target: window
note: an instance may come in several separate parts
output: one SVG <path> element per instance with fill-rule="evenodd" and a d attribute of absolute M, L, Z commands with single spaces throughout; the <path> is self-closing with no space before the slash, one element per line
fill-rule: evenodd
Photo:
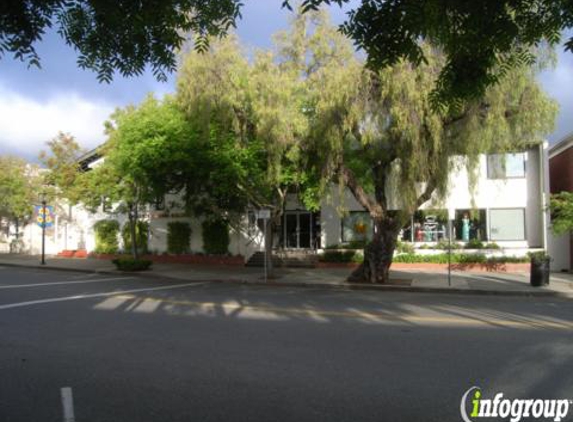
<path fill-rule="evenodd" d="M 447 210 L 438 210 L 419 210 L 415 212 L 412 219 L 413 225 L 408 224 L 402 231 L 402 239 L 407 241 L 424 242 L 436 242 L 445 238 L 447 238 Z"/>
<path fill-rule="evenodd" d="M 455 239 L 459 241 L 467 242 L 471 240 L 487 241 L 486 224 L 486 209 L 459 209 L 455 211 L 454 229 L 455 233 Z"/>
<path fill-rule="evenodd" d="M 519 209 L 490 209 L 490 240 L 510 241 L 525 240 L 525 210 L 521 208 Z"/>
<path fill-rule="evenodd" d="M 372 220 L 368 212 L 362 211 L 353 211 L 342 219 L 342 242 L 365 241 L 372 239 Z"/>
<path fill-rule="evenodd" d="M 525 177 L 525 153 L 513 153 L 509 154 L 495 154 L 487 156 L 487 174 L 489 179 L 521 178 Z"/>

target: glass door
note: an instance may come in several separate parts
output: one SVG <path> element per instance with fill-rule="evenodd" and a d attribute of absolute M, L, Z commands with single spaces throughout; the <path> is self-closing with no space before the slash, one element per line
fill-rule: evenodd
<path fill-rule="evenodd" d="M 311 213 L 298 213 L 299 222 L 298 220 L 299 226 L 299 239 L 298 248 L 311 248 Z"/>
<path fill-rule="evenodd" d="M 311 248 L 312 231 L 312 218 L 311 213 L 307 212 L 291 211 L 289 212 L 285 212 L 284 221 L 284 231 L 285 247 L 289 249 Z"/>

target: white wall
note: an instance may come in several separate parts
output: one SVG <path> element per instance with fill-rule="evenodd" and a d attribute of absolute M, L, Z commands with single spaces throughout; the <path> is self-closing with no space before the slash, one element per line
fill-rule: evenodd
<path fill-rule="evenodd" d="M 571 234 L 565 234 L 560 236 L 556 236 L 550 231 L 548 231 L 548 254 L 552 257 L 551 268 L 552 271 L 572 271 L 570 260 L 570 238 Z"/>
<path fill-rule="evenodd" d="M 489 209 L 508 208 L 525 208 L 525 233 L 526 239 L 522 241 L 498 241 L 499 246 L 514 248 L 537 248 L 543 246 L 543 214 L 541 202 L 541 172 L 539 167 L 540 157 L 538 149 L 530 149 L 526 155 L 526 177 L 511 179 L 487 179 L 487 160 L 486 155 L 481 155 L 478 169 L 479 175 L 477 184 L 473 196 L 469 189 L 469 179 L 467 170 L 463 167 L 449 176 L 449 192 L 446 199 L 440 203 L 434 200 L 423 205 L 422 209 L 440 208 L 445 209 L 470 209 L 474 207 L 487 210 L 489 222 Z M 346 211 L 358 211 L 363 209 L 347 188 L 341 195 L 339 186 L 333 185 L 321 206 L 322 234 L 322 247 L 341 243 L 341 215 Z"/>

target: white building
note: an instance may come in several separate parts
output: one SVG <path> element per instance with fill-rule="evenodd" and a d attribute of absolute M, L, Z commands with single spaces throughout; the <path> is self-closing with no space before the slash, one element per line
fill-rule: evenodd
<path fill-rule="evenodd" d="M 467 173 L 464 169 L 451 175 L 449 196 L 439 205 L 431 201 L 423 206 L 402 231 L 401 238 L 417 245 L 432 244 L 448 238 L 447 223 L 448 215 L 454 215 L 452 239 L 462 243 L 475 238 L 484 243 L 495 243 L 513 254 L 522 255 L 530 248 L 547 248 L 546 194 L 548 190 L 547 175 L 547 143 L 526 151 L 514 154 L 480 156 L 478 181 L 474 193 L 470 193 Z M 369 216 L 348 191 L 342 197 L 334 187 L 330 196 L 324 199 L 319 212 L 309 212 L 293 195 L 288 198 L 281 225 L 276 231 L 275 249 L 311 251 L 353 242 L 363 242 L 368 239 L 371 225 Z M 126 222 L 125 216 L 110 214 L 101 209 L 93 215 L 80 207 L 61 207 L 57 209 L 54 227 L 47 232 L 47 253 L 54 254 L 63 250 L 86 249 L 89 253 L 95 249 L 94 223 L 99 220 L 113 218 L 123 226 Z M 165 253 L 167 247 L 167 224 L 171 221 L 189 221 L 192 231 L 190 248 L 192 252 L 203 252 L 201 225 L 200 219 L 185 216 L 181 207 L 171 204 L 177 202 L 178 195 L 168 195 L 162 202 L 151 206 L 146 216 L 150 224 L 148 248 L 151 252 Z M 262 249 L 262 237 L 258 228 L 254 227 L 250 234 L 231 232 L 230 237 L 229 253 L 244 256 L 246 260 L 255 252 Z M 41 241 L 41 229 L 36 225 L 30 225 L 24 229 L 23 240 L 27 251 L 38 254 Z M 95 165 L 102 159 L 95 154 L 84 156 L 83 164 L 86 169 Z M 346 210 L 341 216 L 336 210 L 341 208 Z"/>

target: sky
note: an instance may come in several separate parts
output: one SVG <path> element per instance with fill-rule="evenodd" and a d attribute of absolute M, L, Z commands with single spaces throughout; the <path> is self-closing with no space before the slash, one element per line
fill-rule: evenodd
<path fill-rule="evenodd" d="M 42 69 L 28 68 L 26 64 L 5 56 L 0 59 L 0 154 L 17 155 L 31 161 L 36 161 L 39 152 L 46 147 L 46 142 L 56 136 L 59 131 L 71 133 L 85 150 L 91 149 L 104 142 L 103 124 L 115 108 L 138 103 L 151 91 L 158 97 L 174 91 L 175 75 L 171 75 L 167 82 L 158 82 L 148 71 L 139 77 L 125 78 L 117 75 L 111 84 L 97 82 L 96 73 L 78 68 L 76 63 L 77 53 L 65 44 L 57 34 L 50 32 L 36 48 L 41 58 Z M 271 47 L 271 34 L 287 27 L 290 11 L 281 8 L 282 0 L 248 0 L 243 9 L 243 19 L 239 21 L 237 31 L 240 38 L 246 45 L 264 48 Z M 573 130 L 573 54 L 559 51 L 556 68 L 541 73 L 539 80 L 546 91 L 560 103 L 561 111 L 554 132 L 548 138 L 551 144 Z M 334 23 L 341 23 L 345 17 L 345 10 L 335 6 L 330 9 Z"/>

